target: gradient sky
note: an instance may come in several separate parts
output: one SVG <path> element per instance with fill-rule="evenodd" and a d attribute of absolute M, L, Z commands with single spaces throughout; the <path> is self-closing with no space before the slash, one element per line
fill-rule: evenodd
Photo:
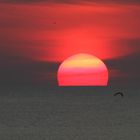
<path fill-rule="evenodd" d="M 140 4 L 139 0 L 118 0 L 114 1 L 108 0 L 35 0 L 0 0 L 0 85 L 10 85 L 36 85 L 57 86 L 57 81 L 56 76 L 59 65 L 68 57 L 78 53 L 89 53 L 94 55 L 104 61 L 109 70 L 109 86 L 138 86 L 140 81 L 140 67 L 139 63 L 140 57 Z"/>

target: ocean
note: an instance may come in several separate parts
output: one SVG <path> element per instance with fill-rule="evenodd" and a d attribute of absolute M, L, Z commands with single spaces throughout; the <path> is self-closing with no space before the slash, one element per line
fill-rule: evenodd
<path fill-rule="evenodd" d="M 1 91 L 0 100 L 0 140 L 140 140 L 140 95 L 139 90 L 125 90 L 125 94 L 124 98 L 117 96 L 114 97 L 112 93 L 116 90 L 103 90 L 105 89 L 97 90 L 99 89 L 93 90 L 89 89 L 75 90 L 75 87 L 71 90 L 66 88 L 62 90 L 46 90 L 42 89 L 38 90 L 31 90 L 30 88 L 25 90 L 19 89 L 14 89 L 5 90 Z"/>

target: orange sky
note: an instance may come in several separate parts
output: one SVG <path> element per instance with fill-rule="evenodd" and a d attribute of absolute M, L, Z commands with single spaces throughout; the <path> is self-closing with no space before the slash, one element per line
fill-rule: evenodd
<path fill-rule="evenodd" d="M 87 53 L 91 53 L 96 56 L 102 59 L 110 59 L 126 55 L 140 50 L 139 48 L 134 47 L 130 47 L 122 43 L 121 40 L 140 38 L 140 27 L 139 29 L 140 21 L 140 10 L 139 6 L 129 5 L 118 5 L 114 4 L 110 5 L 96 4 L 85 5 L 81 4 L 77 5 L 67 4 L 50 4 L 42 5 L 44 4 L 37 5 L 33 4 L 29 5 L 14 4 L 16 5 L 1 4 L 0 6 L 0 10 L 4 12 L 0 13 L 1 21 L 1 38 L 8 41 L 10 43 L 14 44 L 12 48 L 21 55 L 35 59 L 39 59 L 47 61 L 61 61 L 70 56 L 77 53 L 83 52 Z"/>
<path fill-rule="evenodd" d="M 129 56 L 139 56 L 134 54 L 140 53 L 140 27 L 139 29 L 140 21 L 140 5 L 136 4 L 104 3 L 75 3 L 59 3 L 55 2 L 45 3 L 10 3 L 0 3 L 0 47 L 1 63 L 7 67 L 11 67 L 12 64 L 20 64 L 22 60 L 25 63 L 31 61 L 45 63 L 55 63 L 59 62 L 60 63 L 68 57 L 78 53 L 89 53 L 96 56 L 101 59 L 105 62 L 109 62 L 108 66 L 110 72 L 113 77 L 117 77 L 127 75 L 131 75 L 131 73 L 136 73 L 126 70 L 125 74 L 123 71 L 124 64 L 116 65 L 115 61 L 119 61 L 122 59 L 129 58 Z M 44 79 L 44 75 L 48 75 L 53 77 L 56 73 L 53 68 L 46 67 L 47 74 L 42 74 Z M 42 72 L 39 67 L 40 72 L 36 71 L 37 74 Z M 36 79 L 41 78 L 38 75 Z M 16 65 L 12 67 L 16 69 Z M 32 68 L 28 71 L 33 71 Z M 130 64 L 127 62 L 123 62 L 126 63 Z M 21 69 L 21 73 L 23 72 Z"/>

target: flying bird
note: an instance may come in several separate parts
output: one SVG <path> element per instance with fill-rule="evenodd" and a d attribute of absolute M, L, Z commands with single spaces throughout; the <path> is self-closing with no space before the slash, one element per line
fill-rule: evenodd
<path fill-rule="evenodd" d="M 124 94 L 121 92 L 117 92 L 113 95 L 115 96 L 120 95 L 122 97 L 124 97 Z"/>

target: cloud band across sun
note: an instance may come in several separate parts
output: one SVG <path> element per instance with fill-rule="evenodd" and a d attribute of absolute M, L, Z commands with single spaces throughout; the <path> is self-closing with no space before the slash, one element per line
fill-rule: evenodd
<path fill-rule="evenodd" d="M 66 59 L 59 67 L 57 76 L 58 78 L 58 82 L 59 86 L 107 86 L 108 82 L 108 70 L 104 63 L 101 60 L 94 56 L 89 54 L 81 53 L 72 56 Z"/>

